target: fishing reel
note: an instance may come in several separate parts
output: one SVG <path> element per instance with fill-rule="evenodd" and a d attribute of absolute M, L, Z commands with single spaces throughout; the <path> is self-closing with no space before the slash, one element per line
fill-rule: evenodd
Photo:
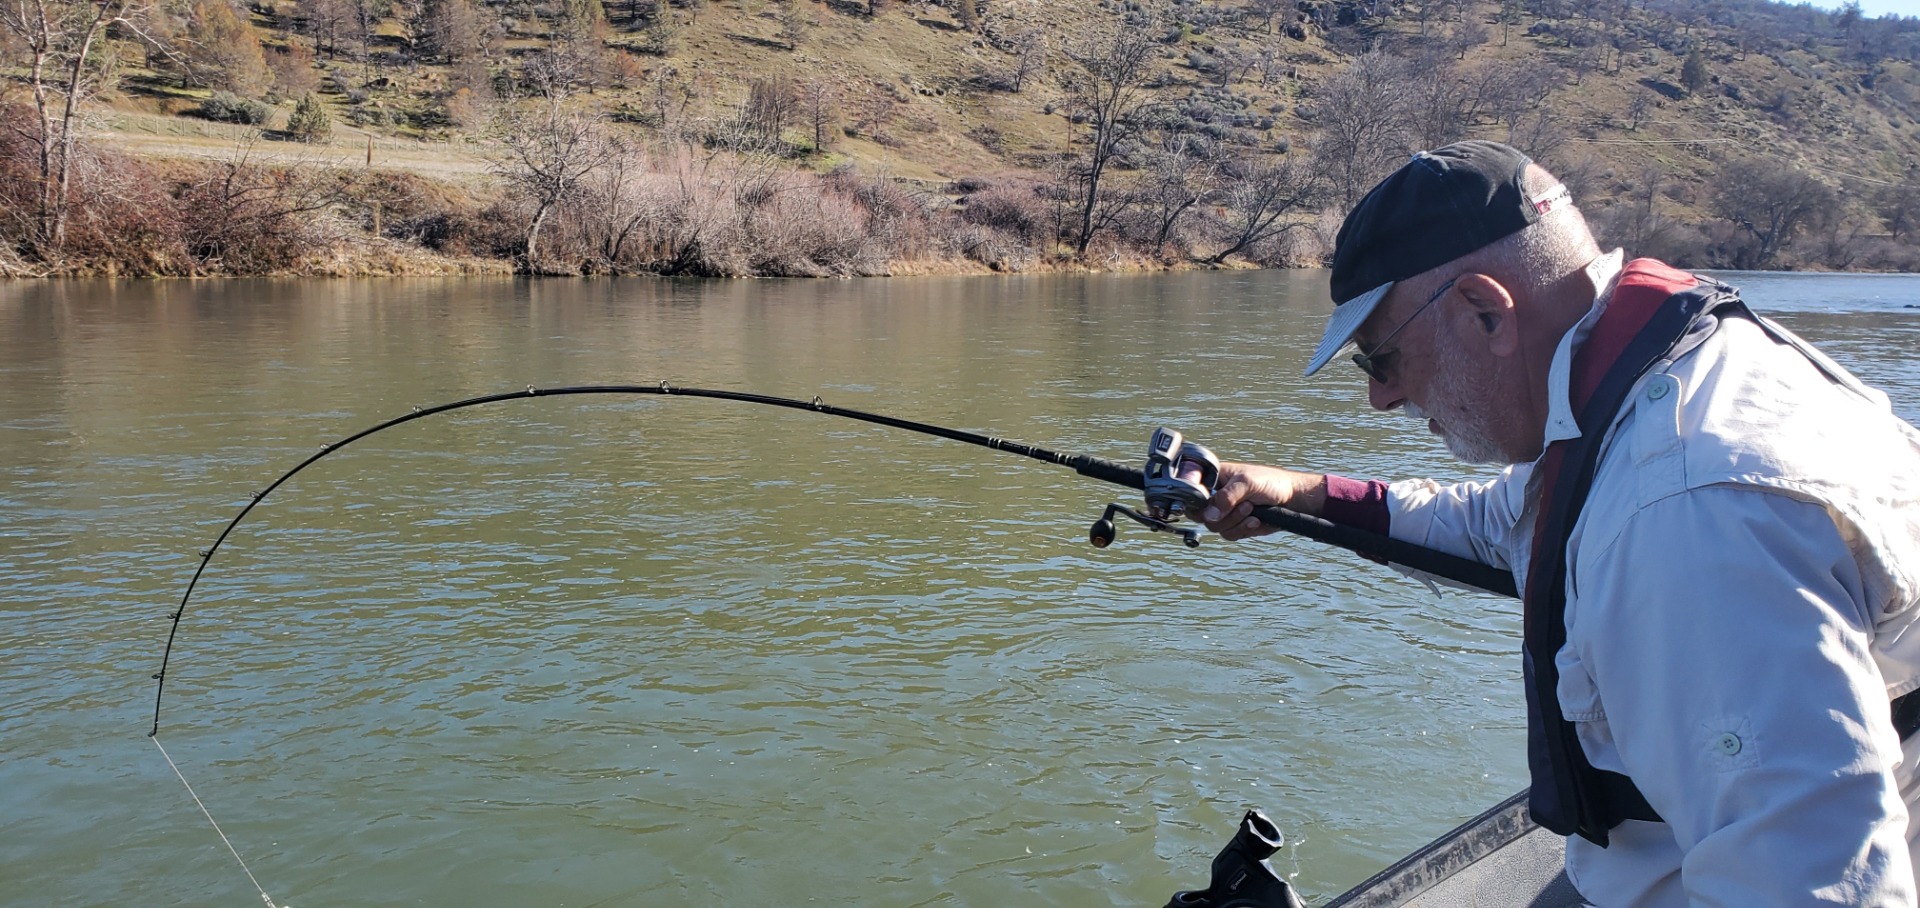
<path fill-rule="evenodd" d="M 1181 432 L 1160 426 L 1151 436 L 1143 472 L 1144 513 L 1116 503 L 1108 505 L 1102 517 L 1092 524 L 1089 533 L 1090 544 L 1103 549 L 1113 542 L 1117 533 L 1115 515 L 1124 515 L 1151 530 L 1179 534 L 1189 548 L 1200 545 L 1198 529 L 1176 525 L 1182 518 L 1193 519 L 1205 508 L 1219 479 L 1220 461 L 1211 451 L 1200 445 L 1184 442 Z"/>

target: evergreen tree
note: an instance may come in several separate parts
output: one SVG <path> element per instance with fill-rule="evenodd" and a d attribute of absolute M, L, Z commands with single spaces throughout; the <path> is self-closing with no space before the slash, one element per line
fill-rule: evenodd
<path fill-rule="evenodd" d="M 288 132 L 301 141 L 312 142 L 323 141 L 331 135 L 331 120 L 323 105 L 312 92 L 307 92 L 297 104 L 288 121 Z"/>
<path fill-rule="evenodd" d="M 1681 74 L 1682 85 L 1691 94 L 1697 93 L 1709 83 L 1710 79 L 1705 58 L 1696 42 L 1690 49 L 1682 67 Z"/>

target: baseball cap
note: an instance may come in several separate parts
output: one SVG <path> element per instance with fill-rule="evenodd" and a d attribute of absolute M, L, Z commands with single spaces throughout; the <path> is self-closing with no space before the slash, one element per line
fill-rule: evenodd
<path fill-rule="evenodd" d="M 1338 234 L 1332 264 L 1331 295 L 1337 306 L 1305 372 L 1312 376 L 1342 349 L 1396 283 L 1466 255 L 1529 226 L 1557 205 L 1570 204 L 1564 187 L 1558 185 L 1537 197 L 1528 197 L 1521 182 L 1530 159 L 1518 150 L 1496 142 L 1470 140 L 1419 153 L 1367 193 L 1345 219 Z"/>

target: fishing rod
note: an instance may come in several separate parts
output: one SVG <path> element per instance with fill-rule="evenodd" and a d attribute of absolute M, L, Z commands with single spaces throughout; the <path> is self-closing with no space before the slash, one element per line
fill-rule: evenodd
<path fill-rule="evenodd" d="M 706 398 L 808 411 L 934 436 L 1071 468 L 1081 475 L 1144 492 L 1147 512 L 1112 503 L 1089 531 L 1090 542 L 1104 549 L 1117 535 L 1115 516 L 1124 516 L 1152 530 L 1179 534 L 1190 548 L 1199 544 L 1198 530 L 1177 525 L 1181 517 L 1197 513 L 1211 494 L 1218 477 L 1219 462 L 1209 450 L 1185 441 L 1178 432 L 1163 428 L 1152 434 L 1145 468 L 1136 468 L 1085 454 L 1068 454 L 987 435 L 830 405 L 817 396 L 808 400 L 672 385 L 664 380 L 655 385 L 601 385 L 536 388 L 480 396 L 417 409 L 327 444 L 254 494 L 199 557 L 199 563 L 171 618 L 160 670 L 152 675 L 156 690 L 151 738 L 158 735 L 162 700 L 171 653 L 192 594 L 216 552 L 242 522 L 267 496 L 313 463 L 365 437 L 399 425 L 443 413 L 504 401 L 575 395 L 657 395 Z M 1277 507 L 1256 507 L 1253 516 L 1278 529 L 1498 595 L 1518 596 L 1512 573 L 1469 559 Z"/>

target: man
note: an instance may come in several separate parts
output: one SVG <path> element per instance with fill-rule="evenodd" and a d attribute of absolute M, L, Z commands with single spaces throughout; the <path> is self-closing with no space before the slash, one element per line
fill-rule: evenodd
<path fill-rule="evenodd" d="M 1202 519 L 1231 540 L 1265 533 L 1251 507 L 1275 504 L 1512 569 L 1524 593 L 1532 813 L 1544 825 L 1568 836 L 1568 875 L 1595 906 L 1916 905 L 1914 804 L 1920 796 L 1920 697 L 1900 699 L 1920 683 L 1920 433 L 1892 415 L 1887 401 L 1802 342 L 1746 310 L 1729 289 L 1655 262 L 1602 253 L 1564 188 L 1519 152 L 1491 142 L 1465 142 L 1419 155 L 1371 191 L 1348 216 L 1337 239 L 1331 279 L 1335 310 L 1307 374 L 1353 343 L 1373 407 L 1419 417 L 1463 461 L 1505 467 L 1493 480 L 1447 485 L 1417 479 L 1390 484 L 1228 463 Z"/>

